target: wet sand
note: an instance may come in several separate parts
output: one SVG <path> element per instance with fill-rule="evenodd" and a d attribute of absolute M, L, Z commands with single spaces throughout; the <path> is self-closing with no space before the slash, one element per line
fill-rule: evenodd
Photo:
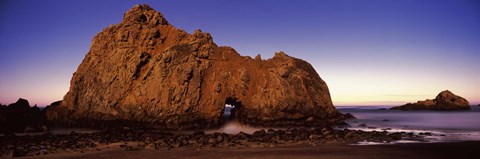
<path fill-rule="evenodd" d="M 385 158 L 392 159 L 423 159 L 427 158 L 438 159 L 457 159 L 480 158 L 480 141 L 467 141 L 465 142 L 426 143 L 414 143 L 386 145 L 357 145 L 335 144 L 323 144 L 315 146 L 307 145 L 284 146 L 274 147 L 251 147 L 230 149 L 228 148 L 204 148 L 200 149 L 185 147 L 187 148 L 165 149 L 149 149 L 134 151 L 130 151 L 122 150 L 118 145 L 112 144 L 104 148 L 100 151 L 91 151 L 82 153 L 78 152 L 66 153 L 58 153 L 41 156 L 23 157 L 22 158 L 50 158 L 54 159 L 69 158 L 100 158 L 104 159 L 113 158 L 117 159 L 120 158 L 210 158 L 247 158 L 251 159 L 256 158 L 270 158 L 274 159 L 283 158 L 298 158 L 302 159 L 317 158 L 342 159 L 373 159 L 377 158 L 381 159 Z"/>

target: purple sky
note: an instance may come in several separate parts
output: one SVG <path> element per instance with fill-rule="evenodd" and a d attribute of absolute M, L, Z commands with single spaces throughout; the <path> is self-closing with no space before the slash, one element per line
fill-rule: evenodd
<path fill-rule="evenodd" d="M 254 56 L 259 53 L 265 58 L 271 58 L 276 51 L 283 51 L 292 56 L 303 59 L 311 63 L 328 85 L 335 105 L 396 105 L 434 97 L 441 91 L 447 89 L 469 100 L 471 104 L 480 104 L 480 1 L 474 0 L 321 0 L 297 1 L 259 0 L 176 1 L 172 0 L 152 1 L 136 1 L 84 0 L 80 1 L 48 0 L 41 1 L 31 0 L 1 0 L 0 8 L 0 103 L 7 104 L 14 102 L 20 97 L 28 99 L 30 103 L 42 106 L 61 99 L 68 90 L 71 76 L 87 52 L 93 37 L 104 28 L 111 24 L 119 23 L 127 10 L 137 3 L 146 3 L 163 14 L 170 23 L 191 33 L 197 28 L 211 33 L 218 45 L 232 46 L 242 55 Z"/>

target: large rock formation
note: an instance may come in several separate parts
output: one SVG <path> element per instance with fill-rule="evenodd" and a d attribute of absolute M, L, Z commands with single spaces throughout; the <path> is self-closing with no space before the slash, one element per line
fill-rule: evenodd
<path fill-rule="evenodd" d="M 323 123 L 335 122 L 341 115 L 333 106 L 327 85 L 319 76 L 311 65 L 303 60 L 291 57 L 282 52 L 277 52 L 273 58 L 264 61 L 258 54 L 254 59 L 247 56 L 241 56 L 231 47 L 220 47 L 215 44 L 210 34 L 197 30 L 192 34 L 176 28 L 172 25 L 158 12 L 146 5 L 136 5 L 125 14 L 122 23 L 110 26 L 95 36 L 89 51 L 73 76 L 70 89 L 59 106 L 51 107 L 47 112 L 48 120 L 55 122 L 74 124 L 84 121 L 110 121 L 119 120 L 154 124 L 159 127 L 177 128 L 182 127 L 206 127 L 220 124 L 225 104 L 235 105 L 234 116 L 244 123 L 263 124 L 286 124 L 292 121 L 317 121 Z"/>
<path fill-rule="evenodd" d="M 400 106 L 396 107 L 392 107 L 391 109 L 402 110 L 470 110 L 470 106 L 468 101 L 465 98 L 458 96 L 447 90 L 445 90 L 438 94 L 435 99 L 428 99 L 424 101 L 419 101 L 416 103 L 410 103 Z"/>
<path fill-rule="evenodd" d="M 0 104 L 0 133 L 5 132 L 14 132 L 35 131 L 39 131 L 43 125 L 45 118 L 44 114 L 41 112 L 40 108 L 35 105 L 34 107 L 31 107 L 28 101 L 25 99 L 20 98 L 17 102 L 7 105 L 9 106 L 4 106 Z"/>

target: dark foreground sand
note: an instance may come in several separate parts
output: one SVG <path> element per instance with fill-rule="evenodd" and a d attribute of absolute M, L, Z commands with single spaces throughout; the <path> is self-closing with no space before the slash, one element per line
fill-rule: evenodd
<path fill-rule="evenodd" d="M 126 151 L 121 149 L 114 145 L 105 148 L 100 151 L 95 151 L 82 153 L 78 152 L 66 153 L 60 153 L 42 156 L 26 157 L 24 158 L 83 158 L 97 158 L 106 159 L 111 158 L 115 159 L 126 158 L 206 158 L 268 158 L 276 159 L 281 158 L 317 158 L 340 159 L 373 159 L 377 158 L 398 159 L 420 159 L 429 158 L 436 159 L 449 158 L 453 159 L 480 158 L 480 141 L 470 141 L 466 142 L 432 143 L 418 143 L 386 145 L 356 145 L 334 144 L 325 144 L 314 146 L 307 145 L 303 146 L 258 147 L 252 147 L 232 149 L 218 148 L 204 148 L 198 150 L 194 148 L 161 149 L 157 150 L 150 149 L 134 151 Z"/>

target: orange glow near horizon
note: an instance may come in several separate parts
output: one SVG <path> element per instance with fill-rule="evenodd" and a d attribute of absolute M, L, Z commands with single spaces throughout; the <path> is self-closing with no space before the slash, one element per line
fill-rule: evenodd
<path fill-rule="evenodd" d="M 335 106 L 396 106 L 419 101 L 419 100 L 434 99 L 438 93 L 444 90 L 449 90 L 457 95 L 465 98 L 469 101 L 471 105 L 475 105 L 480 104 L 480 98 L 474 93 L 478 93 L 478 89 L 472 87 L 473 79 L 471 81 L 463 79 L 442 78 L 442 77 L 433 78 L 426 75 L 424 76 L 418 75 L 413 78 L 404 74 L 385 74 L 370 72 L 371 73 L 361 72 L 350 72 L 345 74 L 324 74 L 326 75 L 321 77 L 327 82 L 333 102 Z"/>

